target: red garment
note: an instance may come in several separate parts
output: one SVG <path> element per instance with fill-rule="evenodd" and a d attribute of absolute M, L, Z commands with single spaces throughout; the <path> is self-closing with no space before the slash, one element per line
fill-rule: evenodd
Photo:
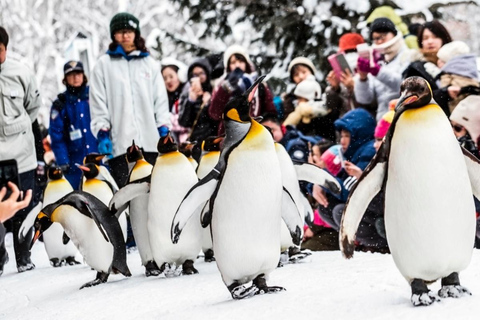
<path fill-rule="evenodd" d="M 212 95 L 211 104 L 208 110 L 208 112 L 211 118 L 217 121 L 221 121 L 219 126 L 218 135 L 224 134 L 223 113 L 225 106 L 231 97 L 231 94 L 226 91 L 222 86 L 223 82 L 217 86 Z M 259 90 L 256 91 L 255 98 L 251 101 L 250 116 L 257 117 L 267 113 L 273 114 L 277 114 L 276 108 L 273 103 L 273 96 L 271 92 L 268 87 L 262 83 L 261 85 L 264 89 L 264 97 L 263 101 L 258 101 L 259 97 Z"/>

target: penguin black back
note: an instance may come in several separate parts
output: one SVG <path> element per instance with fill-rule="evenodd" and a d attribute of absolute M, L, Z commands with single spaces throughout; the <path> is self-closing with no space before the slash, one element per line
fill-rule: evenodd
<path fill-rule="evenodd" d="M 178 151 L 178 147 L 169 132 L 165 137 L 161 137 L 157 145 L 157 149 L 160 154 L 164 154 L 166 153 Z"/>

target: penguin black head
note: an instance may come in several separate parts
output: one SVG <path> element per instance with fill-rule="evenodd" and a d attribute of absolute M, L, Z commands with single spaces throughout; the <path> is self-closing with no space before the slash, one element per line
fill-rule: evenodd
<path fill-rule="evenodd" d="M 165 137 L 161 137 L 157 145 L 157 149 L 160 154 L 164 154 L 166 153 L 178 151 L 178 147 L 171 135 L 169 131 L 168 133 Z"/>
<path fill-rule="evenodd" d="M 132 140 L 132 145 L 126 149 L 126 159 L 128 163 L 132 163 L 144 158 L 143 155 L 142 150 L 136 145 L 135 144 L 134 140 Z"/>
<path fill-rule="evenodd" d="M 107 154 L 91 153 L 85 157 L 83 162 L 84 164 L 91 163 L 98 165 L 102 165 L 102 161 L 106 155 Z"/>
<path fill-rule="evenodd" d="M 93 163 L 87 163 L 84 165 L 77 165 L 83 172 L 84 175 L 86 179 L 92 179 L 98 176 L 99 172 L 99 170 L 98 165 L 97 165 Z"/>
<path fill-rule="evenodd" d="M 41 235 L 44 232 L 53 224 L 53 221 L 51 221 L 51 215 L 53 211 L 48 210 L 50 206 L 48 206 L 43 209 L 47 209 L 47 211 L 42 210 L 37 216 L 35 221 L 34 224 L 34 230 L 35 228 L 34 236 L 32 240 L 31 247 L 33 246 L 33 245 Z"/>
<path fill-rule="evenodd" d="M 61 168 L 57 166 L 51 166 L 48 170 L 47 174 L 47 178 L 50 180 L 58 180 L 63 178 L 63 172 Z"/>
<path fill-rule="evenodd" d="M 418 77 L 409 77 L 402 82 L 401 87 L 401 96 L 395 108 L 395 111 L 419 108 L 429 104 L 432 99 L 432 93 L 431 88 L 429 84 L 424 78 Z"/>
<path fill-rule="evenodd" d="M 202 150 L 206 152 L 215 151 L 220 151 L 221 149 L 221 145 L 224 139 L 224 137 L 222 136 L 216 137 L 218 136 L 210 136 L 205 139 L 202 144 Z"/>
<path fill-rule="evenodd" d="M 187 157 L 192 157 L 192 151 L 196 144 L 197 144 L 196 140 L 195 142 L 191 142 L 187 141 L 182 143 L 181 143 L 178 149 L 179 149 L 179 151 Z"/>
<path fill-rule="evenodd" d="M 251 122 L 250 111 L 250 103 L 254 96 L 259 84 L 263 81 L 266 76 L 261 76 L 256 80 L 250 88 L 249 88 L 241 95 L 233 97 L 228 101 L 225 107 L 223 117 L 225 121 L 234 121 L 242 123 Z"/>

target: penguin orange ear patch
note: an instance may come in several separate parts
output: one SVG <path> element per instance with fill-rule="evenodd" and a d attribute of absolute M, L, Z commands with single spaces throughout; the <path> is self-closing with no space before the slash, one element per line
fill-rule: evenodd
<path fill-rule="evenodd" d="M 242 122 L 239 115 L 237 110 L 236 109 L 232 109 L 228 111 L 227 114 L 226 114 L 229 119 L 239 122 Z"/>

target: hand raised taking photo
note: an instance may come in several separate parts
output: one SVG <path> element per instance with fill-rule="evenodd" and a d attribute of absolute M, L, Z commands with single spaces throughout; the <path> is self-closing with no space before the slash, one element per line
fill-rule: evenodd
<path fill-rule="evenodd" d="M 3 187 L 0 191 L 0 223 L 2 223 L 15 215 L 16 212 L 28 206 L 31 200 L 32 196 L 32 190 L 28 190 L 25 195 L 24 199 L 20 201 L 17 200 L 23 192 L 21 192 L 15 184 L 11 182 L 8 182 L 8 186 L 12 192 L 10 196 L 6 199 L 4 199 L 7 192 L 7 188 Z"/>

